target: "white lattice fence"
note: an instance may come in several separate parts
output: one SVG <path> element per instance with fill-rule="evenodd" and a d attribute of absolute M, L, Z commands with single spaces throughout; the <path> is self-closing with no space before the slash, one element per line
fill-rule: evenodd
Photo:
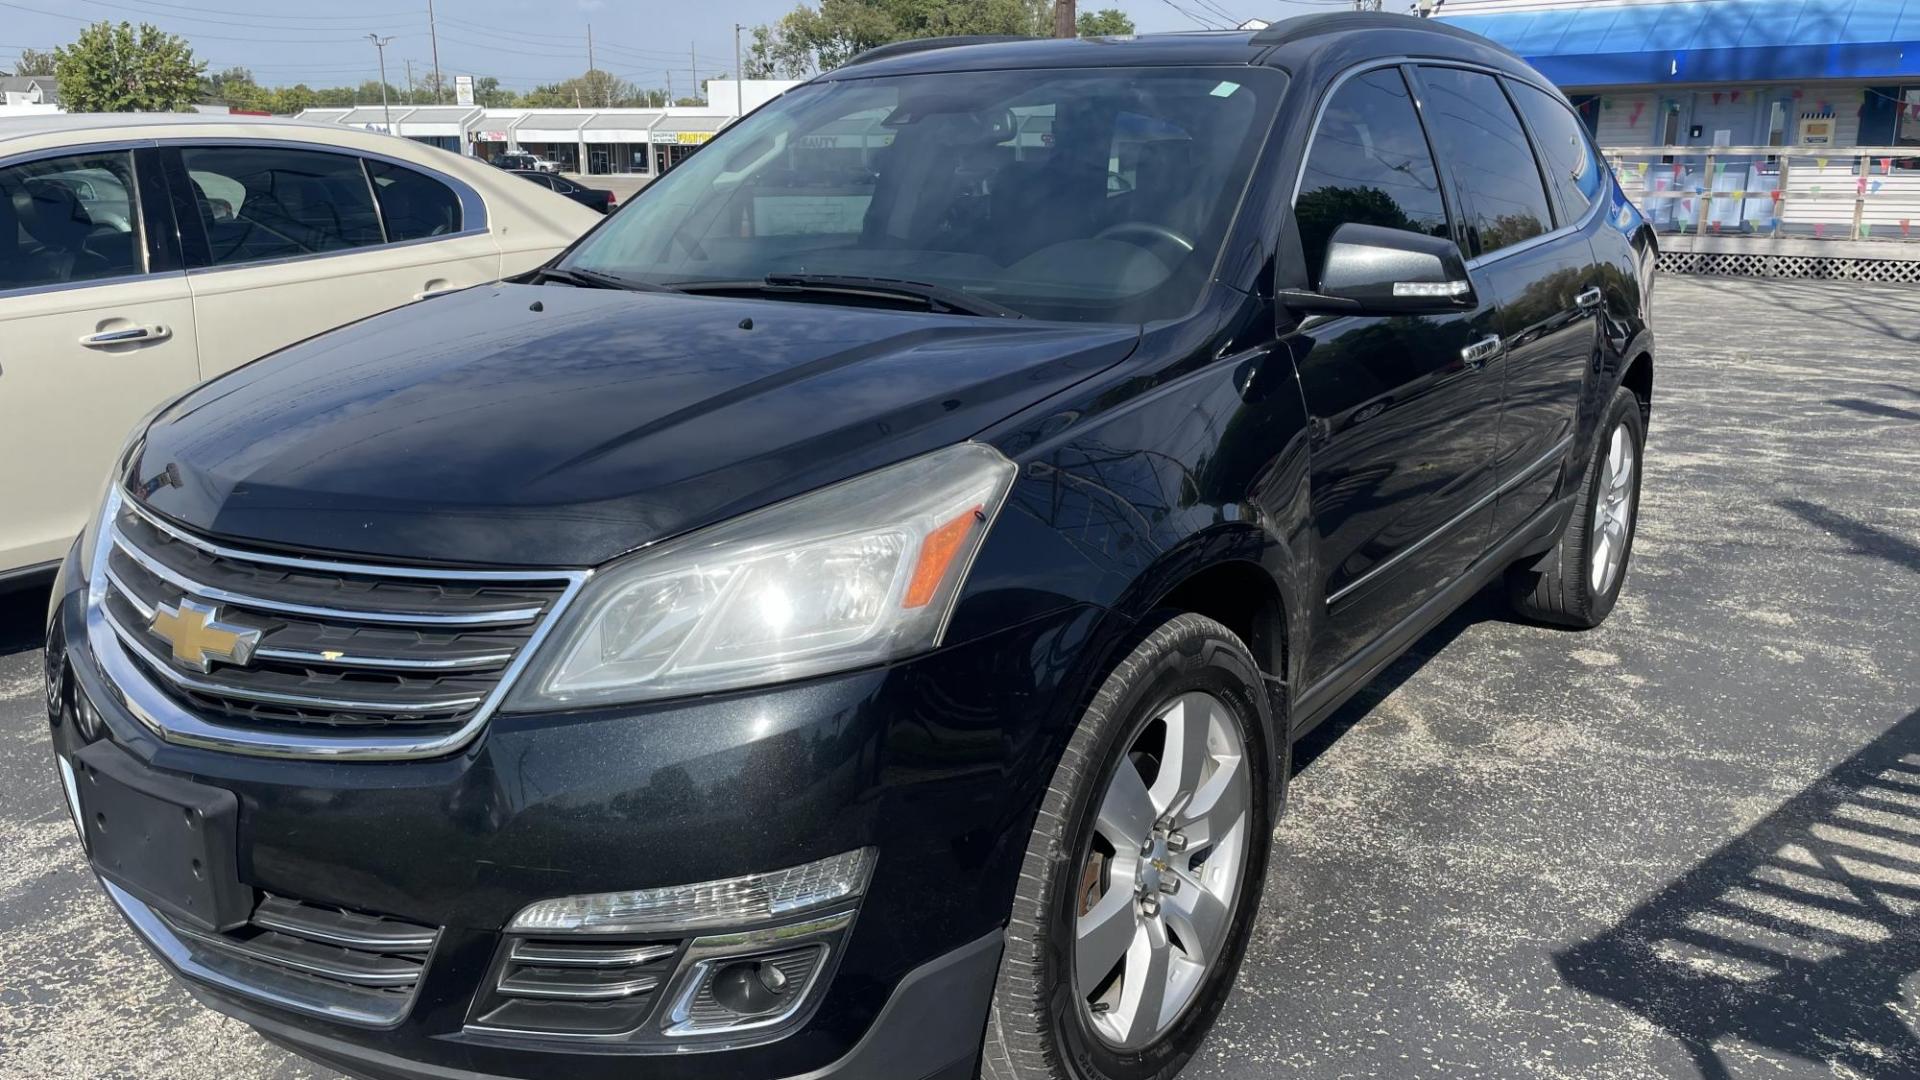
<path fill-rule="evenodd" d="M 1893 283 L 1920 283 L 1920 261 L 1741 253 L 1662 251 L 1657 265 L 1662 273 L 1773 278 L 1832 279 Z"/>

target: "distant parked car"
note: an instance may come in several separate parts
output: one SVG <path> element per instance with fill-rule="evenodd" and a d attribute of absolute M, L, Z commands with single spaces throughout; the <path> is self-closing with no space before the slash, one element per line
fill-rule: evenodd
<path fill-rule="evenodd" d="M 511 171 L 531 171 L 549 174 L 558 174 L 562 169 L 558 163 L 522 150 L 510 150 L 494 156 L 491 163 L 498 167 Z"/>
<path fill-rule="evenodd" d="M 102 472 L 133 422 L 163 400 L 215 375 L 323 331 L 426 297 L 524 272 L 546 261 L 599 219 L 470 159 L 411 141 L 334 126 L 241 117 L 52 115 L 0 119 L 0 461 L 10 465 L 0 476 L 0 584 L 49 572 L 80 528 Z"/>
<path fill-rule="evenodd" d="M 612 212 L 617 202 L 616 194 L 610 190 L 590 188 L 560 176 L 534 170 L 516 169 L 511 171 L 541 186 L 549 188 L 604 215 Z"/>

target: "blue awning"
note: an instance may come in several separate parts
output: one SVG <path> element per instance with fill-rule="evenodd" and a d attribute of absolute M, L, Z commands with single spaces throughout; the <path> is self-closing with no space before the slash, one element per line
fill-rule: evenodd
<path fill-rule="evenodd" d="M 1438 18 L 1503 44 L 1526 59 L 1559 85 L 1593 87 L 1673 83 L 1756 82 L 1920 76 L 1920 0 L 1691 0 L 1687 2 L 1616 5 L 1528 12 L 1448 15 L 1443 8 Z"/>

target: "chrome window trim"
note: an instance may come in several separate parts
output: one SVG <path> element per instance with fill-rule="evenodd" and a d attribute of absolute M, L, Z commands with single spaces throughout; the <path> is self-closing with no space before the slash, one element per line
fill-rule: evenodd
<path fill-rule="evenodd" d="M 0 301 L 20 297 L 125 285 L 144 282 L 186 278 L 188 272 L 183 270 L 172 270 L 84 280 L 76 282 L 55 283 L 9 289 L 0 289 Z"/>
<path fill-rule="evenodd" d="M 158 281 L 185 276 L 185 271 L 177 270 L 156 272 L 151 269 L 150 251 L 147 242 L 145 209 L 140 196 L 140 174 L 136 150 L 156 146 L 153 140 L 142 139 L 68 145 L 20 153 L 0 158 L 0 170 L 54 158 L 121 152 L 128 153 L 128 165 L 132 180 L 128 193 L 137 238 L 141 272 L 72 282 L 59 282 L 0 290 L 0 300 L 90 288 L 122 285 L 145 281 Z"/>
<path fill-rule="evenodd" d="M 1564 437 L 1542 456 L 1512 475 L 1497 487 L 1412 544 L 1402 548 L 1326 598 L 1325 605 L 1330 608 L 1390 570 L 1490 504 L 1501 495 L 1512 490 L 1547 467 L 1563 459 L 1573 440 L 1572 434 Z"/>
<path fill-rule="evenodd" d="M 442 242 L 491 233 L 491 224 L 484 197 L 467 182 L 430 166 L 383 153 L 325 142 L 284 139 L 223 139 L 215 137 L 180 137 L 151 140 L 150 144 L 164 148 L 225 147 L 269 147 L 350 156 L 360 159 L 362 173 L 371 188 L 372 180 L 364 162 L 373 160 L 419 172 L 452 189 L 459 201 L 461 212 L 461 229 L 448 234 L 395 242 L 385 241 L 385 217 L 381 217 L 383 242 L 331 251 L 188 268 L 187 275 L 197 277 L 259 267 L 333 258 Z M 377 216 L 381 213 L 375 192 L 374 203 Z"/>
<path fill-rule="evenodd" d="M 250 553 L 184 535 L 180 529 L 164 523 L 116 488 L 101 511 L 102 525 L 97 531 L 85 613 L 86 637 L 100 672 L 126 711 L 155 736 L 168 743 L 249 756 L 338 761 L 409 760 L 442 756 L 461 750 L 478 736 L 593 574 L 592 570 L 461 571 L 383 566 Z M 105 611 L 106 576 L 100 569 L 108 563 L 116 530 L 106 526 L 124 505 L 169 534 L 217 555 L 270 565 L 423 580 L 503 581 L 565 584 L 510 665 L 470 718 L 456 730 L 432 736 L 371 734 L 325 735 L 244 729 L 209 722 L 184 709 L 147 677 L 123 646 Z"/>

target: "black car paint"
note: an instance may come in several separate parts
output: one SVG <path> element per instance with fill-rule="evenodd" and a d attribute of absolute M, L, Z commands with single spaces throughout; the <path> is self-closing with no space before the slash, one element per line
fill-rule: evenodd
<path fill-rule="evenodd" d="M 603 214 L 611 213 L 614 206 L 614 195 L 610 190 L 589 188 L 543 170 L 520 168 L 508 168 L 508 172 L 560 194 L 587 207 Z"/>
<path fill-rule="evenodd" d="M 615 1076 L 633 1071 L 629 1055 L 463 1036 L 460 1023 L 503 920 L 540 896 L 702 880 L 879 845 L 879 871 L 825 1005 L 802 1030 L 773 1046 L 645 1060 L 651 1077 L 776 1077 L 827 1067 L 860 1042 L 904 975 L 1001 927 L 1039 798 L 1082 706 L 1150 611 L 1205 584 L 1238 617 L 1272 683 L 1275 723 L 1304 729 L 1507 561 L 1551 546 L 1606 403 L 1635 361 L 1649 361 L 1650 234 L 1617 187 L 1579 231 L 1473 269 L 1476 311 L 1402 322 L 1348 316 L 1300 318 L 1274 302 L 1275 291 L 1308 286 L 1287 211 L 1317 106 L 1341 72 L 1382 56 L 1442 56 L 1534 80 L 1518 60 L 1484 45 L 1379 27 L 1310 34 L 1270 49 L 1233 36 L 984 46 L 901 55 L 827 77 L 982 67 L 1255 62 L 1287 69 L 1293 80 L 1212 284 L 1190 316 L 1137 328 L 1066 326 L 716 298 L 501 286 L 390 313 L 260 362 L 193 393 L 155 423 L 137 462 L 136 480 L 174 466 L 183 481 L 151 488 L 149 506 L 212 535 L 259 545 L 438 563 L 594 565 L 651 541 L 963 438 L 990 442 L 1021 464 L 1017 483 L 972 569 L 942 649 L 898 664 L 747 693 L 575 713 L 495 716 L 483 738 L 452 758 L 399 765 L 264 761 L 163 744 L 116 707 L 102 708 L 113 738 L 153 767 L 229 788 L 241 797 L 243 876 L 256 886 L 451 927 L 411 1019 L 379 1033 L 274 1013 L 201 989 L 219 1007 L 269 1023 L 278 1039 L 372 1048 L 344 1063 L 372 1072 L 385 1053 L 471 1073 L 534 1075 Z M 1328 598 L 1570 435 L 1569 451 L 1338 607 Z M 111 702 L 84 654 L 83 587 L 70 556 L 56 589 L 50 658 L 67 656 L 82 687 Z M 1357 385 L 1344 368 L 1385 341 L 1413 344 L 1376 385 Z M 1458 462 L 1443 484 L 1397 487 L 1383 472 L 1427 454 Z M 1569 297 L 1590 286 L 1561 255 L 1587 244 L 1605 301 L 1593 315 L 1570 314 Z M 1477 373 L 1457 368 L 1458 348 L 1489 331 L 1512 347 Z M 970 1076 L 971 1061 L 928 1060 L 911 1068 Z M 821 403 L 852 393 L 862 406 L 836 418 Z M 975 986 L 959 1015 L 983 1017 L 985 986 Z M 68 753 L 79 736 L 55 717 L 54 744 Z M 1432 432 L 1463 413 L 1476 421 L 1460 435 Z"/>

